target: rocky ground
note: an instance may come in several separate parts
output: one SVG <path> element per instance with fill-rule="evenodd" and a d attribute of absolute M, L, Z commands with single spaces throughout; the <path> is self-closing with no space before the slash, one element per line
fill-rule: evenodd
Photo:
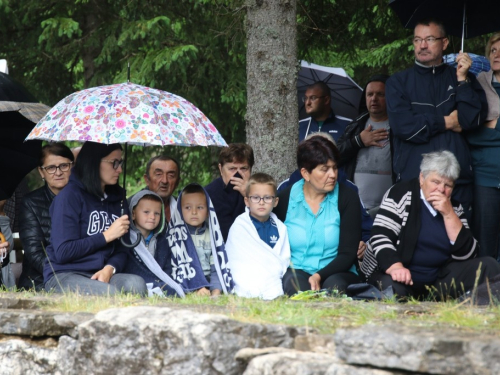
<path fill-rule="evenodd" d="M 334 333 L 320 334 L 314 329 L 281 325 L 248 323 L 230 319 L 224 306 L 184 305 L 171 302 L 153 306 L 138 306 L 110 309 L 96 313 L 46 311 L 42 308 L 50 305 L 60 297 L 35 297 L 23 298 L 21 294 L 2 294 L 0 302 L 0 374 L 190 374 L 280 374 L 293 375 L 326 374 L 330 375 L 385 374 L 500 374 L 500 332 L 496 329 L 484 329 L 456 328 L 441 324 L 429 325 L 408 324 L 408 317 L 431 312 L 435 307 L 434 303 L 406 304 L 377 304 L 373 314 L 394 313 L 394 319 L 373 321 L 369 324 L 339 328 Z M 473 314 L 486 317 L 492 310 L 477 307 Z M 317 302 L 318 307 L 336 309 L 337 303 Z"/>

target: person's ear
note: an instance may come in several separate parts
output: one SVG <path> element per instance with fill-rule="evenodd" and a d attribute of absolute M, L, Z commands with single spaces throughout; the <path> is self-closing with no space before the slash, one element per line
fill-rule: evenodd
<path fill-rule="evenodd" d="M 309 173 L 305 168 L 301 168 L 300 171 L 302 178 L 304 178 L 304 180 L 309 181 Z"/>
<path fill-rule="evenodd" d="M 278 204 L 279 200 L 279 197 L 276 197 L 274 203 L 273 207 L 275 208 Z"/>
<path fill-rule="evenodd" d="M 244 202 L 246 206 L 246 207 L 250 207 L 249 202 L 248 196 L 247 198 L 245 195 L 244 200 Z"/>
<path fill-rule="evenodd" d="M 422 173 L 423 172 L 420 172 L 419 177 L 419 182 L 420 186 L 422 186 L 424 182 L 424 177 Z"/>
<path fill-rule="evenodd" d="M 38 168 L 37 168 L 41 178 L 43 179 L 45 178 L 42 170 L 39 166 Z"/>
<path fill-rule="evenodd" d="M 218 165 L 218 166 L 220 174 L 222 175 L 222 166 L 220 162 Z"/>
<path fill-rule="evenodd" d="M 443 50 L 444 52 L 447 48 L 449 44 L 449 42 L 448 38 L 445 37 L 443 40 Z"/>
<path fill-rule="evenodd" d="M 149 176 L 146 174 L 144 174 L 143 177 L 146 184 L 147 185 L 149 186 L 150 180 Z"/>

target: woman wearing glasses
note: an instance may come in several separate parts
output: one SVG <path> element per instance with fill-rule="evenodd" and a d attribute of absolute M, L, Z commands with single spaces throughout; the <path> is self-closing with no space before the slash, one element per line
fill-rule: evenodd
<path fill-rule="evenodd" d="M 123 236 L 128 236 L 129 223 L 128 210 L 124 191 L 117 183 L 122 170 L 122 147 L 118 144 L 105 145 L 87 141 L 82 147 L 66 188 L 55 199 L 49 210 L 52 219 L 51 242 L 47 249 L 48 258 L 43 270 L 45 289 L 57 292 L 70 291 L 95 295 L 110 295 L 121 292 L 146 293 L 145 281 L 139 276 L 120 273 L 124 267 L 127 259 L 127 252 L 118 239 Z"/>
<path fill-rule="evenodd" d="M 297 152 L 297 164 L 303 178 L 292 186 L 279 194 L 279 204 L 274 211 L 279 219 L 285 222 L 288 232 L 291 254 L 291 265 L 283 277 L 283 289 L 285 294 L 292 295 L 298 291 L 328 289 L 345 291 L 348 285 L 361 282 L 355 267 L 358 247 L 361 237 L 360 199 L 356 191 L 337 181 L 337 164 L 340 159 L 339 153 L 329 134 L 319 133 L 300 142 Z"/>
<path fill-rule="evenodd" d="M 42 148 L 39 160 L 38 171 L 45 185 L 24 196 L 21 204 L 20 215 L 20 226 L 19 233 L 24 251 L 22 270 L 18 284 L 18 288 L 27 290 L 33 288 L 39 291 L 43 288 L 43 269 L 46 256 L 44 250 L 50 242 L 51 221 L 49 212 L 49 208 L 54 198 L 68 183 L 74 159 L 73 154 L 69 148 L 61 143 L 51 143 Z"/>

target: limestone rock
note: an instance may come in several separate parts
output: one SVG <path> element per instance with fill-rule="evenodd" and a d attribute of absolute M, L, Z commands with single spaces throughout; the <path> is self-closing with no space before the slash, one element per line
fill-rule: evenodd
<path fill-rule="evenodd" d="M 79 324 L 92 318 L 94 314 L 84 313 L 60 313 L 37 310 L 27 310 L 8 309 L 4 310 L 0 310 L 0 334 L 7 335 L 14 335 L 35 337 L 54 336 L 59 336 L 68 334 L 75 335 L 75 329 Z"/>
<path fill-rule="evenodd" d="M 62 375 L 74 373 L 75 360 L 78 355 L 76 352 L 77 340 L 72 338 L 68 336 L 60 336 L 59 343 L 57 353 L 57 370 L 56 375 Z"/>
<path fill-rule="evenodd" d="M 96 314 L 95 318 L 80 325 L 78 339 L 73 350 L 71 340 L 65 339 L 65 345 L 69 343 L 69 351 L 74 350 L 74 364 L 68 374 L 92 373 L 97 374 L 122 373 L 141 374 L 220 374 L 229 375 L 242 373 L 243 367 L 233 358 L 240 348 L 251 347 L 258 348 L 276 346 L 292 348 L 294 337 L 300 333 L 297 329 L 281 326 L 240 323 L 221 315 L 201 314 L 186 310 L 177 310 L 161 307 L 131 307 L 119 309 L 111 309 Z"/>
<path fill-rule="evenodd" d="M 407 375 L 408 373 L 380 370 L 371 368 L 361 367 L 357 367 L 349 365 L 343 364 L 333 364 L 327 370 L 324 375 Z"/>
<path fill-rule="evenodd" d="M 281 353 L 287 351 L 291 351 L 290 349 L 279 347 L 270 347 L 266 348 L 244 348 L 239 350 L 235 355 L 235 360 L 246 363 L 250 362 L 254 357 L 270 354 Z"/>
<path fill-rule="evenodd" d="M 300 335 L 295 338 L 294 347 L 296 350 L 303 351 L 307 351 L 327 354 L 334 355 L 336 354 L 335 349 L 334 335 L 322 334 L 310 334 L 308 335 Z"/>
<path fill-rule="evenodd" d="M 243 375 L 324 375 L 330 366 L 338 362 L 337 358 L 333 356 L 319 353 L 292 351 L 287 352 L 272 354 L 257 357 L 251 360 Z"/>
<path fill-rule="evenodd" d="M 377 326 L 367 325 L 360 328 L 352 329 L 340 329 L 334 334 L 338 357 L 350 364 L 365 365 L 388 369 L 397 369 L 420 373 L 439 374 L 495 375 L 500 374 L 500 338 L 482 333 L 473 333 L 447 329 L 434 329 L 427 330 L 415 327 L 393 326 Z"/>
<path fill-rule="evenodd" d="M 18 339 L 12 339 L 0 342 L 0 374 L 7 375 L 37 375 L 54 374 L 56 366 L 57 350 L 54 348 L 47 348 L 28 343 Z"/>

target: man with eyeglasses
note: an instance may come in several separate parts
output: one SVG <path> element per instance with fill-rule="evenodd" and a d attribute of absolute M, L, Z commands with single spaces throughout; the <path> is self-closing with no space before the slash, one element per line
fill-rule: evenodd
<path fill-rule="evenodd" d="M 468 54 L 460 52 L 457 57 L 457 69 L 443 63 L 443 54 L 449 43 L 443 24 L 435 19 L 428 19 L 417 22 L 412 40 L 414 46 L 415 62 L 413 67 L 395 74 L 387 81 L 386 90 L 387 111 L 389 116 L 389 122 L 393 137 L 393 170 L 397 182 L 410 180 L 419 176 L 419 166 L 422 160 L 422 154 L 443 150 L 450 150 L 458 160 L 461 170 L 453 191 L 453 198 L 460 203 L 467 214 L 472 201 L 472 188 L 473 178 L 471 156 L 462 132 L 478 127 L 485 119 L 487 107 L 484 91 L 469 71 L 472 61 Z"/>
<path fill-rule="evenodd" d="M 325 82 L 318 81 L 308 87 L 303 98 L 304 106 L 306 112 L 310 117 L 299 121 L 299 142 L 303 140 L 310 134 L 322 131 L 329 134 L 337 141 L 344 131 L 351 119 L 335 115 L 331 107 L 331 96 L 330 89 Z"/>

